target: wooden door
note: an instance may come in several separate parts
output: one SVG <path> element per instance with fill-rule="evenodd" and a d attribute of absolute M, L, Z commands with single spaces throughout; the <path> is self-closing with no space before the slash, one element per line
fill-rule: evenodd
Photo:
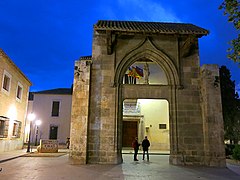
<path fill-rule="evenodd" d="M 123 135 L 122 142 L 123 140 L 122 145 L 124 147 L 130 147 L 132 146 L 132 142 L 138 134 L 138 122 L 136 121 L 123 121 Z"/>

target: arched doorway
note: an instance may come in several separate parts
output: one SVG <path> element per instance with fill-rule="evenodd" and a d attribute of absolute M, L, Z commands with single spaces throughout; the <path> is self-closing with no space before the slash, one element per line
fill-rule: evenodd
<path fill-rule="evenodd" d="M 151 143 L 150 152 L 154 153 L 158 152 L 159 153 L 163 152 L 165 153 L 170 151 L 169 128 L 169 104 L 167 100 L 159 99 L 125 99 L 123 103 L 123 110 L 122 133 L 122 153 L 132 152 L 132 148 L 131 145 L 133 141 L 137 136 L 140 144 L 146 135 Z"/>
<path fill-rule="evenodd" d="M 118 147 L 120 151 L 130 146 L 130 142 L 134 137 L 127 137 L 137 135 L 141 140 L 146 135 L 150 134 L 150 140 L 154 142 L 152 148 L 155 150 L 167 150 L 173 153 L 176 141 L 175 133 L 176 133 L 175 125 L 176 101 L 175 96 L 177 85 L 179 84 L 179 80 L 177 72 L 171 60 L 161 52 L 146 49 L 142 52 L 141 47 L 151 42 L 147 40 L 139 49 L 132 52 L 122 60 L 119 66 L 122 71 L 116 74 L 121 78 L 116 80 L 119 82 L 118 90 L 119 94 L 119 104 L 118 111 L 120 112 L 118 122 L 119 129 L 118 138 L 119 142 Z M 156 120 L 151 122 L 151 116 L 152 114 L 150 109 L 146 102 L 157 103 L 161 104 L 161 101 L 165 102 L 167 109 L 163 112 L 167 114 L 165 120 Z M 127 109 L 132 105 L 137 107 L 139 102 L 142 102 L 143 109 L 148 109 L 145 113 L 145 117 L 141 112 L 138 114 L 126 114 Z M 144 119 L 147 114 L 151 114 L 149 120 L 145 122 Z M 149 132 L 157 132 L 156 138 Z M 158 113 L 161 106 L 157 106 L 158 110 L 156 110 Z M 164 136 L 163 140 L 158 140 L 163 136 Z M 157 118 L 161 117 L 157 113 Z"/>

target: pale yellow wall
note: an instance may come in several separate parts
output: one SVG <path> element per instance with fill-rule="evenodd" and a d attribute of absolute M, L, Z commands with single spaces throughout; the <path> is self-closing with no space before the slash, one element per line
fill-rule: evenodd
<path fill-rule="evenodd" d="M 30 121 L 28 119 L 28 115 L 32 113 L 33 113 L 33 100 L 29 100 L 28 103 L 27 110 L 27 114 L 25 122 L 26 122 L 25 125 L 24 130 L 25 128 L 24 133 L 25 131 L 24 136 L 24 143 L 27 143 L 29 138 L 30 125 Z"/>
<path fill-rule="evenodd" d="M 142 120 L 142 126 L 146 128 L 142 131 L 144 131 L 143 136 L 147 135 L 151 143 L 151 149 L 154 150 L 168 150 L 170 149 L 169 140 L 169 108 L 168 101 L 166 100 L 143 99 L 138 99 L 139 104 L 140 102 L 141 109 L 141 113 L 144 117 Z M 159 124 L 165 124 L 167 125 L 167 129 L 159 129 Z"/>
<path fill-rule="evenodd" d="M 0 48 L 0 116 L 2 116 L 6 117 L 10 119 L 9 123 L 8 136 L 7 138 L 0 138 L 0 151 L 5 151 L 22 148 L 23 143 L 24 129 L 25 124 L 25 120 L 27 108 L 28 97 L 29 87 L 32 84 L 16 66 L 7 56 Z M 3 76 L 4 72 L 7 72 L 11 77 L 10 90 L 9 92 L 5 91 L 2 87 L 3 83 Z M 20 121 L 22 125 L 21 126 L 21 131 L 20 138 L 13 137 L 12 134 L 13 128 L 13 124 L 15 120 Z M 22 96 L 21 100 L 20 100 L 16 98 L 18 82 L 19 83 L 23 86 Z"/>

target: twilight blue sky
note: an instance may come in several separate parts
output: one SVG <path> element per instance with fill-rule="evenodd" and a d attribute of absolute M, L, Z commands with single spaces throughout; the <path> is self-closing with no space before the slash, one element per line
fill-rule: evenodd
<path fill-rule="evenodd" d="M 211 64 L 226 65 L 231 72 L 233 81 L 234 79 L 238 88 L 240 91 L 240 67 L 236 64 L 226 58 L 226 51 L 229 46 L 228 42 L 237 36 L 237 32 L 231 23 L 227 22 L 227 17 L 223 15 L 223 11 L 218 9 L 222 0 L 154 0 L 50 0 L 0 0 L 0 46 L 5 52 L 23 72 L 29 78 L 33 84 L 30 90 L 35 91 L 43 90 L 62 87 L 70 87 L 73 81 L 73 75 L 74 63 L 80 56 L 91 55 L 93 29 L 93 25 L 99 20 L 126 20 L 149 21 L 191 23 L 209 30 L 210 34 L 199 39 L 200 51 L 200 64 Z"/>

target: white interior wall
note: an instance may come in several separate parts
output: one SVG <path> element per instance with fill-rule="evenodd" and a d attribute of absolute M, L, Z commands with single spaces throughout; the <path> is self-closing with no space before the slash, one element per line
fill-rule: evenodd
<path fill-rule="evenodd" d="M 138 99 L 139 104 L 140 102 L 141 111 L 141 115 L 145 116 L 144 117 L 143 120 L 143 124 L 145 133 L 148 137 L 151 142 L 151 149 L 156 150 L 168 150 L 170 149 L 169 136 L 169 107 L 168 102 L 167 100 L 151 99 Z M 159 129 L 159 124 L 166 124 L 166 129 Z"/>

